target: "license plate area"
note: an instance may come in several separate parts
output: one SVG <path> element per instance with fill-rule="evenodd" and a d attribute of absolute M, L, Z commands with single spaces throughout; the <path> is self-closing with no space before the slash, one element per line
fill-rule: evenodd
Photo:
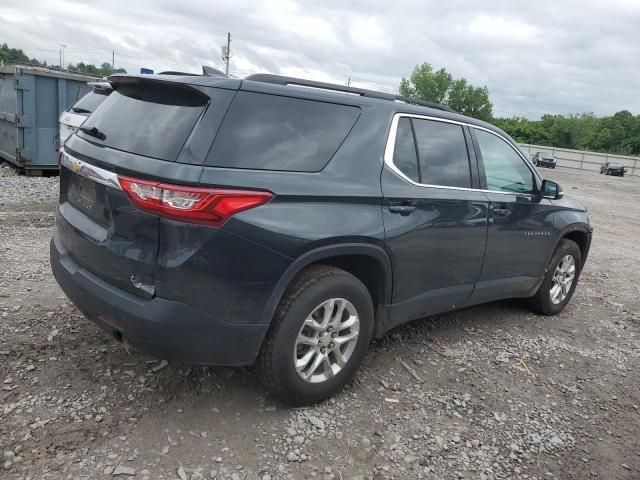
<path fill-rule="evenodd" d="M 83 176 L 75 174 L 71 174 L 67 196 L 69 203 L 97 223 L 104 227 L 109 227 L 110 219 L 106 186 L 93 181 Z"/>

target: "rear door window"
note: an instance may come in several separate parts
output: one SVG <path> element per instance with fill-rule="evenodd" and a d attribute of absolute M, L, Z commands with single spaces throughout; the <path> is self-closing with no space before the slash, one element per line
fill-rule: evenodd
<path fill-rule="evenodd" d="M 233 102 L 218 133 L 206 163 L 210 166 L 246 169 L 312 172 L 320 171 L 325 167 L 347 136 L 358 118 L 361 110 L 357 107 L 274 95 L 247 92 L 239 92 Z"/>
<path fill-rule="evenodd" d="M 413 119 L 421 176 L 421 183 L 431 185 L 467 188 L 471 187 L 471 178 L 468 153 L 462 126 L 456 124 L 420 119 Z"/>
<path fill-rule="evenodd" d="M 140 84 L 122 85 L 109 96 L 81 127 L 79 135 L 89 141 L 128 152 L 169 161 L 175 161 L 190 133 L 203 112 L 209 98 L 194 89 L 177 85 L 167 85 L 156 82 L 143 82 Z"/>
<path fill-rule="evenodd" d="M 464 133 L 460 125 L 436 121 L 415 118 L 401 117 L 398 122 L 394 150 L 393 163 L 404 175 L 413 181 L 425 185 L 471 188 L 471 177 L 469 160 Z"/>

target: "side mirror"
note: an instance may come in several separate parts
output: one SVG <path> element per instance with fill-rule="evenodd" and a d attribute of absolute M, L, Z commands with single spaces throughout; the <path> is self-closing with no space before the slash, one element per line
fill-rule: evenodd
<path fill-rule="evenodd" d="M 562 198 L 563 194 L 562 190 L 559 184 L 555 182 L 548 180 L 543 180 L 541 187 L 541 194 L 542 198 L 554 199 L 555 200 Z"/>

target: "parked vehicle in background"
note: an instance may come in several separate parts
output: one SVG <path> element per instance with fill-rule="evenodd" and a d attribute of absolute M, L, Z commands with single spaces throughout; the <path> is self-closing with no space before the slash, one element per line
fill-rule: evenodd
<path fill-rule="evenodd" d="M 625 166 L 619 163 L 608 161 L 601 165 L 600 172 L 602 174 L 623 177 L 627 170 Z"/>
<path fill-rule="evenodd" d="M 552 152 L 539 152 L 541 151 L 535 153 L 532 160 L 535 165 L 541 167 L 556 168 L 557 162 Z"/>
<path fill-rule="evenodd" d="M 443 106 L 384 93 L 271 75 L 254 75 L 243 80 L 217 77 L 117 75 L 110 78 L 114 91 L 66 143 L 61 163 L 59 204 L 51 249 L 51 266 L 61 288 L 85 315 L 116 338 L 159 357 L 201 364 L 256 365 L 264 384 L 279 398 L 294 405 L 314 403 L 334 394 L 351 379 L 366 353 L 371 339 L 407 321 L 490 301 L 512 297 L 526 298 L 535 313 L 557 315 L 570 301 L 589 251 L 592 230 L 584 206 L 565 196 L 557 183 L 543 179 L 505 132 L 487 123 L 461 115 Z"/>
<path fill-rule="evenodd" d="M 82 124 L 108 96 L 112 91 L 111 85 L 107 82 L 89 82 L 87 83 L 93 89 L 85 95 L 69 108 L 61 114 L 59 119 L 60 137 L 60 147 L 63 147 L 65 140 L 79 128 Z"/>

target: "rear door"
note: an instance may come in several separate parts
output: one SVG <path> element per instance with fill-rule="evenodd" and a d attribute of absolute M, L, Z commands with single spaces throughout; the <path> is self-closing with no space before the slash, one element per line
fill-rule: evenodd
<path fill-rule="evenodd" d="M 159 244 L 159 218 L 135 207 L 124 192 L 119 181 L 120 176 L 159 180 L 182 184 L 197 184 L 201 175 L 203 162 L 216 129 L 230 102 L 234 92 L 216 89 L 210 93 L 178 83 L 143 80 L 127 77 L 96 110 L 75 135 L 71 136 L 66 143 L 60 175 L 60 196 L 55 239 L 80 266 L 120 288 L 142 296 L 153 295 L 154 271 Z"/>
<path fill-rule="evenodd" d="M 495 132 L 477 127 L 471 127 L 478 157 L 481 184 L 490 201 L 487 246 L 483 268 L 471 301 L 477 302 L 530 295 L 544 272 L 554 240 L 552 210 L 551 202 L 538 195 L 539 179 L 524 157 L 520 154 L 516 147 Z"/>
<path fill-rule="evenodd" d="M 478 188 L 478 173 L 468 129 L 464 124 L 440 119 L 398 114 L 394 118 L 385 156 L 385 167 L 382 174 L 383 214 L 386 236 L 386 245 L 393 264 L 393 306 L 391 310 L 392 324 L 452 309 L 465 303 L 472 293 L 475 282 L 481 271 L 487 235 L 488 203 L 486 196 Z"/>

